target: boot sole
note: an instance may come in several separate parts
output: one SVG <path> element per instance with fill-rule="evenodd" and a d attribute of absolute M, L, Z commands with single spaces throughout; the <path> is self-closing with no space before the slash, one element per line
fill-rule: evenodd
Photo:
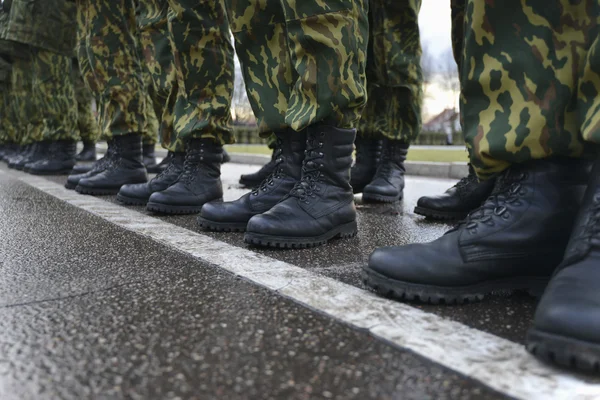
<path fill-rule="evenodd" d="M 417 206 L 414 210 L 416 214 L 424 216 L 431 219 L 440 220 L 460 220 L 465 219 L 469 212 L 453 212 L 441 211 Z"/>
<path fill-rule="evenodd" d="M 364 284 L 375 291 L 383 297 L 392 298 L 397 300 L 419 302 L 429 304 L 459 304 L 475 302 L 483 300 L 485 296 L 494 293 L 509 293 L 522 290 L 535 297 L 540 297 L 549 282 L 549 278 L 529 277 L 520 277 L 490 281 L 471 285 L 456 287 L 444 287 L 411 283 L 391 279 L 376 272 L 367 267 L 363 267 L 362 278 Z"/>
<path fill-rule="evenodd" d="M 528 332 L 526 349 L 532 354 L 540 360 L 560 366 L 588 373 L 600 374 L 600 344 L 566 337 L 559 335 L 547 333 L 533 328 Z"/>
<path fill-rule="evenodd" d="M 403 194 L 401 194 L 397 196 L 387 196 L 376 194 L 371 194 L 363 192 L 362 198 L 363 202 L 370 203 L 393 203 L 399 201 L 403 199 Z"/>
<path fill-rule="evenodd" d="M 120 187 L 118 188 L 89 188 L 79 185 L 77 185 L 75 189 L 78 193 L 86 195 L 95 195 L 99 196 L 106 195 L 115 195 L 119 193 Z"/>
<path fill-rule="evenodd" d="M 72 169 L 66 169 L 55 171 L 38 171 L 27 169 L 25 172 L 29 173 L 33 175 L 43 176 L 60 175 L 69 175 Z"/>
<path fill-rule="evenodd" d="M 202 205 L 198 206 L 174 206 L 157 203 L 148 202 L 146 206 L 147 211 L 163 214 L 175 215 L 192 214 L 196 214 L 200 212 L 202 208 Z M 210 200 L 212 201 L 222 201 L 222 198 L 220 199 Z"/>
<path fill-rule="evenodd" d="M 298 237 L 300 238 L 290 237 L 274 236 L 249 232 L 245 232 L 244 240 L 247 244 L 264 247 L 279 248 L 308 248 L 322 245 L 335 238 L 340 238 L 342 239 L 351 238 L 357 235 L 358 230 L 356 221 L 337 227 L 322 235 L 315 237 Z"/>
<path fill-rule="evenodd" d="M 123 194 L 119 193 L 117 195 L 117 200 L 122 203 L 126 205 L 137 206 L 143 206 L 147 205 L 148 200 L 144 200 L 130 197 L 122 195 Z"/>
<path fill-rule="evenodd" d="M 247 225 L 247 221 L 243 223 L 229 222 L 218 222 L 209 220 L 202 217 L 198 217 L 197 220 L 200 227 L 206 230 L 221 232 L 245 232 Z"/>

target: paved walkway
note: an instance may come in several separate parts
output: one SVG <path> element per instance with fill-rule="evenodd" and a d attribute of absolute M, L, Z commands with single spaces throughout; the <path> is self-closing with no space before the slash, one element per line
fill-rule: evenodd
<path fill-rule="evenodd" d="M 0 399 L 73 399 L 96 398 L 153 399 L 490 399 L 502 398 L 545 399 L 600 399 L 600 381 L 543 366 L 525 352 L 522 343 L 535 307 L 535 300 L 523 294 L 506 297 L 490 297 L 478 304 L 450 307 L 403 304 L 376 297 L 360 283 L 360 270 L 372 250 L 379 246 L 430 240 L 442 234 L 449 225 L 427 222 L 411 212 L 419 196 L 441 192 L 453 183 L 448 180 L 408 177 L 405 201 L 394 205 L 374 206 L 358 202 L 360 233 L 356 239 L 335 242 L 316 249 L 280 251 L 254 249 L 243 244 L 241 234 L 209 233 L 200 231 L 193 216 L 166 217 L 149 214 L 141 207 L 123 207 L 111 196 L 98 198 L 83 196 L 63 188 L 65 177 L 39 178 L 0 167 L 0 380 Z M 257 167 L 229 164 L 224 166 L 225 200 L 237 198 L 245 191 L 236 184 L 238 176 Z"/>

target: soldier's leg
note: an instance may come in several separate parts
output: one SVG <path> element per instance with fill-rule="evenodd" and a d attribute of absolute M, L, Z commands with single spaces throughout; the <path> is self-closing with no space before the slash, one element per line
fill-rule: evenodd
<path fill-rule="evenodd" d="M 367 59 L 368 73 L 368 102 L 359 126 L 362 138 L 368 141 L 357 147 L 360 164 L 366 160 L 370 160 L 372 176 L 366 175 L 362 180 L 352 179 L 357 186 L 353 186 L 355 193 L 363 191 L 363 201 L 392 202 L 402 198 L 404 185 L 404 163 L 409 145 L 421 132 L 422 74 L 420 65 L 421 53 L 418 19 L 421 4 L 421 0 L 413 0 L 398 2 L 386 0 L 370 0 L 371 32 Z M 382 149 L 380 162 L 376 165 L 379 146 L 378 140 L 382 140 Z"/>
<path fill-rule="evenodd" d="M 149 173 L 155 173 L 160 172 L 156 170 L 157 166 L 158 166 L 155 153 L 155 146 L 158 139 L 160 122 L 155 110 L 156 109 L 161 107 L 157 104 L 156 92 L 151 75 L 144 69 L 143 76 L 145 85 L 147 105 L 146 110 L 146 114 L 147 128 L 143 137 L 142 138 L 142 152 L 144 165 Z"/>
<path fill-rule="evenodd" d="M 15 57 L 13 61 L 13 68 L 11 76 L 11 89 L 12 87 L 10 102 L 15 118 L 15 138 L 19 148 L 17 152 L 8 160 L 9 167 L 14 167 L 24 157 L 30 152 L 33 142 L 29 134 L 32 120 L 35 120 L 36 113 L 36 109 L 32 103 L 32 61 L 30 57 L 29 50 L 21 57 Z"/>
<path fill-rule="evenodd" d="M 590 23 L 590 15 L 598 15 L 598 3 L 590 1 L 585 6 L 564 3 L 554 8 L 541 0 L 528 1 L 526 8 L 520 0 L 504 1 L 502 5 L 469 0 L 466 15 L 465 47 L 462 74 L 462 112 L 466 137 L 471 150 L 471 161 L 482 178 L 498 174 L 492 195 L 455 228 L 434 242 L 376 250 L 370 259 L 365 278 L 369 285 L 393 297 L 452 303 L 478 299 L 495 290 L 509 291 L 520 289 L 540 293 L 561 261 L 588 176 L 588 163 L 579 158 L 586 147 L 579 132 L 577 95 L 578 75 L 592 41 L 598 37 L 597 22 Z"/>
<path fill-rule="evenodd" d="M 68 174 L 75 164 L 76 146 L 78 138 L 77 115 L 77 109 L 72 68 L 72 57 L 41 49 L 34 49 L 33 54 L 33 91 L 32 95 L 39 113 L 41 124 L 34 134 L 34 139 L 38 142 L 46 142 L 50 143 L 49 151 L 44 155 L 31 157 L 25 167 L 25 171 L 35 174 Z"/>
<path fill-rule="evenodd" d="M 12 67 L 8 56 L 5 57 L 0 54 L 0 134 L 0 161 L 4 159 L 5 155 L 11 152 L 13 143 L 12 142 L 12 136 L 13 134 L 9 110 L 10 106 L 8 95 L 10 88 L 10 76 Z"/>
<path fill-rule="evenodd" d="M 414 212 L 432 219 L 445 220 L 460 220 L 465 218 L 469 212 L 480 206 L 490 195 L 494 185 L 494 179 L 490 179 L 480 182 L 472 166 L 469 163 L 469 171 L 468 175 L 460 180 L 453 186 L 440 195 L 426 196 L 419 198 L 416 206 Z M 452 32 L 451 30 L 453 54 L 459 70 L 459 77 L 461 68 L 464 43 L 464 22 L 467 0 L 451 0 Z"/>
<path fill-rule="evenodd" d="M 600 285 L 599 253 L 597 244 L 600 238 L 598 223 L 600 219 L 600 162 L 598 158 L 598 145 L 600 141 L 600 37 L 598 21 L 599 9 L 598 2 L 584 2 L 588 7 L 588 16 L 594 16 L 596 20 L 592 22 L 590 31 L 583 29 L 578 36 L 578 51 L 587 50 L 584 60 L 579 69 L 581 74 L 577 86 L 577 112 L 581 135 L 586 142 L 586 147 L 593 146 L 596 159 L 588 183 L 586 193 L 562 262 L 554 274 L 537 308 L 532 329 L 528 332 L 527 349 L 542 360 L 559 364 L 564 367 L 581 370 L 598 375 L 600 362 L 600 326 L 597 316 L 600 311 L 600 297 L 598 289 Z"/>
<path fill-rule="evenodd" d="M 152 194 L 147 205 L 148 210 L 165 213 L 198 213 L 204 203 L 223 197 L 223 193 L 220 178 L 220 165 L 222 161 L 222 145 L 233 142 L 230 107 L 233 90 L 233 49 L 231 44 L 229 27 L 224 6 L 222 1 L 202 2 L 187 0 L 169 0 L 168 25 L 169 36 L 174 59 L 176 84 L 172 86 L 171 96 L 176 96 L 173 108 L 175 140 L 174 148 L 185 148 L 186 152 L 184 170 L 177 182 L 164 191 Z"/>
<path fill-rule="evenodd" d="M 80 139 L 82 140 L 84 148 L 75 158 L 79 161 L 96 161 L 96 143 L 99 139 L 99 127 L 98 122 L 92 111 L 92 106 L 93 96 L 91 92 L 84 82 L 82 73 L 79 64 L 76 59 L 73 62 L 73 79 L 75 91 L 75 96 L 77 104 L 77 123 Z"/>
<path fill-rule="evenodd" d="M 265 181 L 255 195 L 249 194 L 236 202 L 222 205 L 206 205 L 202 213 L 203 225 L 215 229 L 246 229 L 245 241 L 255 244 L 288 247 L 302 247 L 321 244 L 334 237 L 346 237 L 356 234 L 356 214 L 349 180 L 352 151 L 356 125 L 366 101 L 366 83 L 365 68 L 368 27 L 367 15 L 368 5 L 360 1 L 297 2 L 293 1 L 264 2 L 254 1 L 228 2 L 232 27 L 244 73 L 247 91 L 263 135 L 277 134 L 281 144 L 278 166 L 272 180 Z M 235 209 L 235 221 L 226 217 Z"/>
<path fill-rule="evenodd" d="M 147 128 L 146 112 L 147 102 L 136 45 L 135 7 L 132 0 L 77 0 L 78 19 L 85 46 L 78 52 L 78 56 L 89 61 L 89 72 L 84 73 L 84 77 L 95 96 L 99 99 L 99 117 L 102 136 L 110 142 L 112 156 L 120 162 L 106 163 L 106 168 L 93 175 L 79 180 L 76 189 L 79 193 L 96 195 L 109 194 L 116 194 L 123 184 L 147 182 L 147 175 L 142 160 L 142 148 L 141 139 Z"/>

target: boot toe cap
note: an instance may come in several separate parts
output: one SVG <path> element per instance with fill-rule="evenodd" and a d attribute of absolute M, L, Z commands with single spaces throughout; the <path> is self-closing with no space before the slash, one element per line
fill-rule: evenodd
<path fill-rule="evenodd" d="M 206 203 L 202 208 L 201 213 L 201 217 L 211 221 L 220 222 L 247 222 L 254 214 L 246 207 L 238 203 L 243 201 L 243 198 L 234 202 L 214 202 Z"/>
<path fill-rule="evenodd" d="M 600 344 L 600 295 L 598 289 L 598 283 L 600 283 L 600 271 L 585 265 L 579 264 L 567 268 L 558 273 L 552 280 L 547 288 L 537 309 L 533 324 L 534 328 L 547 333 Z"/>
<path fill-rule="evenodd" d="M 124 185 L 119 189 L 119 194 L 124 196 L 134 198 L 145 199 L 149 198 L 152 193 L 146 183 L 140 184 L 130 184 Z"/>

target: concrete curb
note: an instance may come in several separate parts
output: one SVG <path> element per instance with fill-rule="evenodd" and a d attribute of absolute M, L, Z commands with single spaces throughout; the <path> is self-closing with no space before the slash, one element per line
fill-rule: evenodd
<path fill-rule="evenodd" d="M 456 162 L 452 163 L 434 162 L 414 162 L 408 161 L 405 163 L 407 175 L 452 179 L 460 179 L 468 175 L 468 167 L 466 163 L 462 163 Z M 270 160 L 270 156 L 248 153 L 237 153 L 229 152 L 232 163 L 243 164 L 247 164 L 261 166 L 265 164 Z M 166 150 L 158 148 L 155 150 L 157 157 L 164 157 L 168 154 Z M 97 151 L 101 154 L 105 153 L 105 148 L 99 146 Z"/>

